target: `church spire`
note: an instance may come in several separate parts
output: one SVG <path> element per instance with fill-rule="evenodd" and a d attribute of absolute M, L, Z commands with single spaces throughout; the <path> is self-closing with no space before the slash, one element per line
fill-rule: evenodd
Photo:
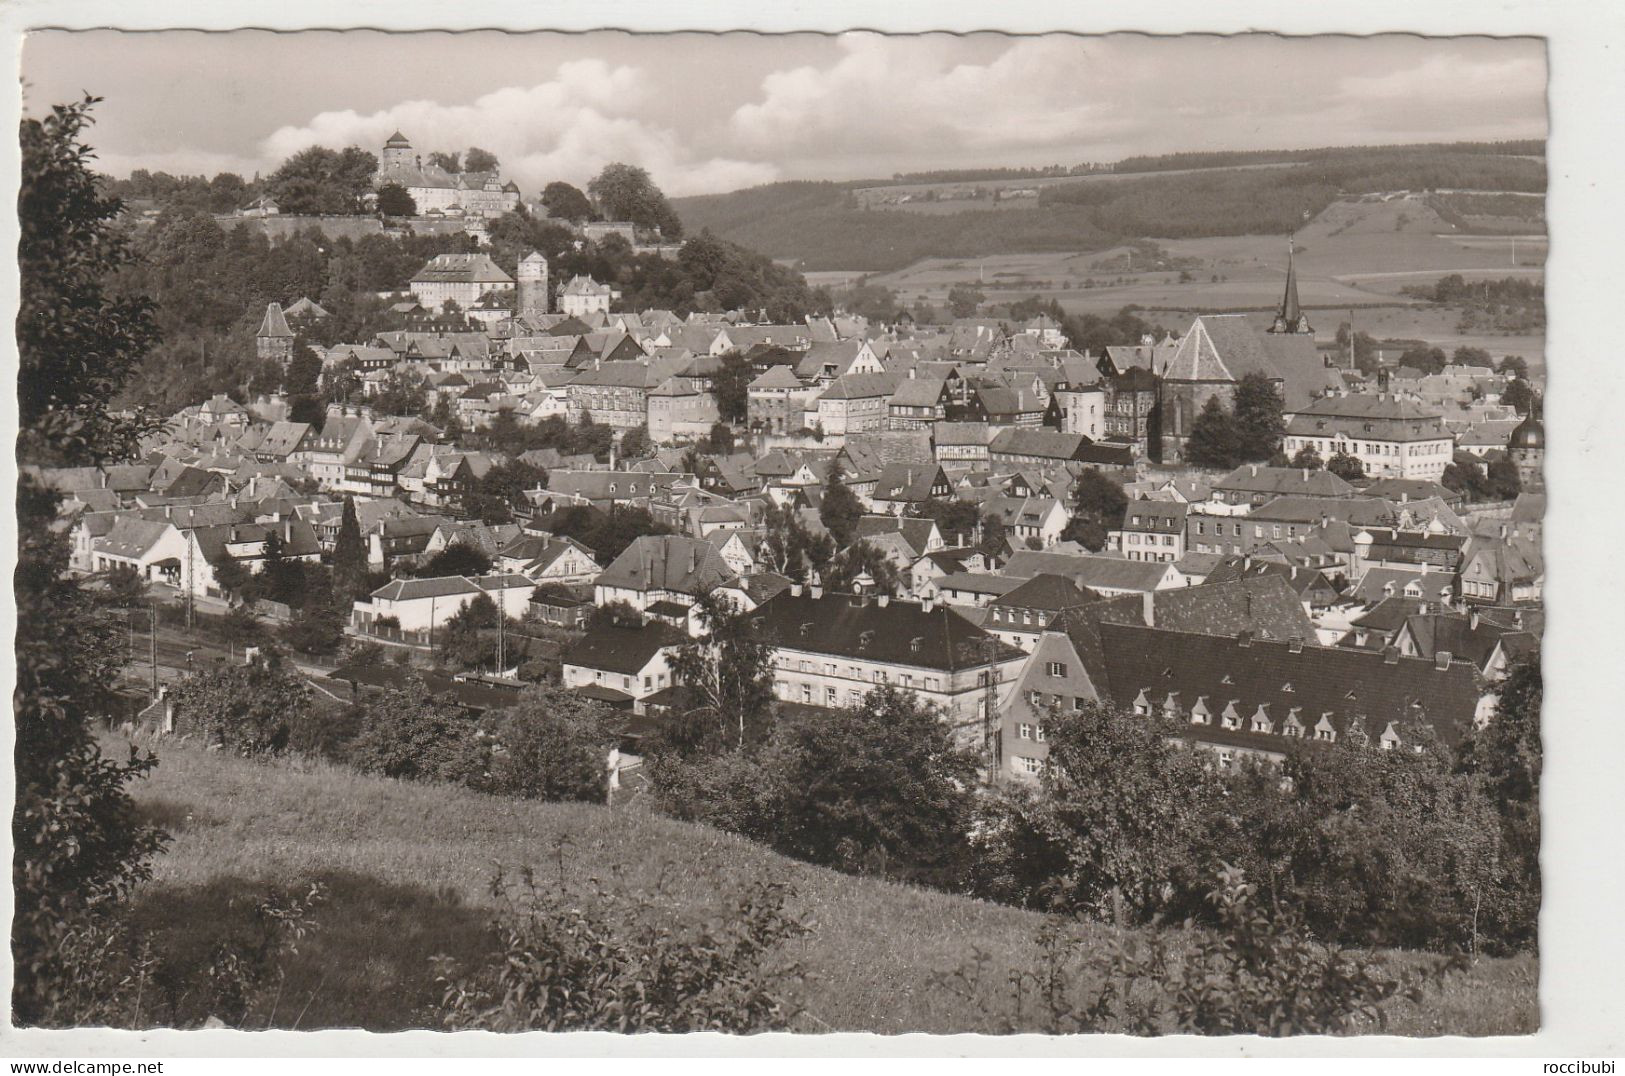
<path fill-rule="evenodd" d="M 1269 331 L 1278 334 L 1286 333 L 1307 334 L 1314 332 L 1300 306 L 1294 262 L 1295 235 L 1289 236 L 1288 262 L 1284 295 L 1276 317 Z"/>

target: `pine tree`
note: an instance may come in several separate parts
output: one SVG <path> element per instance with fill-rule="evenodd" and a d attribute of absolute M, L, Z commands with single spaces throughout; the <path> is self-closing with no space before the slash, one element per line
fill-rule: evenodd
<path fill-rule="evenodd" d="M 367 587 L 367 554 L 361 535 L 353 497 L 345 496 L 341 521 L 332 555 L 332 568 L 335 595 L 343 604 L 360 597 Z"/>
<path fill-rule="evenodd" d="M 845 547 L 851 544 L 858 521 L 863 514 L 862 506 L 857 497 L 845 483 L 843 470 L 838 458 L 832 462 L 824 483 L 824 490 L 820 506 L 820 518 L 838 547 Z"/>
<path fill-rule="evenodd" d="M 1194 423 L 1185 446 L 1185 457 L 1187 461 L 1198 466 L 1220 469 L 1230 469 L 1238 463 L 1239 439 L 1234 421 L 1216 396 L 1210 396 Z"/>

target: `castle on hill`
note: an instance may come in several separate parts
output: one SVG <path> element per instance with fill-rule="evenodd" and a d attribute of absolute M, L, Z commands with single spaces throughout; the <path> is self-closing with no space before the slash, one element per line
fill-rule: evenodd
<path fill-rule="evenodd" d="M 398 184 L 410 194 L 419 214 L 443 214 L 494 218 L 519 207 L 520 195 L 517 185 L 501 178 L 499 171 L 451 173 L 435 164 L 425 164 L 404 135 L 397 130 L 385 143 L 380 154 L 380 165 L 373 182 L 375 189 L 391 184 Z"/>

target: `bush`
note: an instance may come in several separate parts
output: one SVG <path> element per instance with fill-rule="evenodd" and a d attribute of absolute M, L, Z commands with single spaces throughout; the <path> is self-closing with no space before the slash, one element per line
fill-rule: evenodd
<path fill-rule="evenodd" d="M 313 695 L 301 676 L 288 670 L 276 656 L 242 665 L 222 666 L 187 677 L 172 689 L 177 733 L 196 734 L 206 743 L 245 757 L 261 757 L 279 754 L 288 747 L 293 727 L 310 713 Z"/>
<path fill-rule="evenodd" d="M 612 729 L 613 715 L 606 707 L 559 688 L 534 688 L 528 691 L 520 705 L 500 716 L 494 732 L 496 746 L 490 767 L 489 790 L 518 798 L 557 801 L 604 802 L 607 790 L 606 758 L 616 739 Z"/>
<path fill-rule="evenodd" d="M 1390 975 L 1368 957 L 1316 943 L 1293 910 L 1261 903 L 1240 870 L 1225 866 L 1209 894 L 1218 929 L 1192 930 L 1189 942 L 1166 930 L 1156 932 L 1148 943 L 1129 941 L 1087 958 L 1081 954 L 1094 947 L 1067 930 L 1065 919 L 1050 916 L 1035 938 L 1042 959 L 1036 968 L 1018 969 L 1007 979 L 1015 1001 L 1007 1030 L 1051 1033 L 1204 1034 L 1251 1034 L 1276 1037 L 1301 1034 L 1345 1034 L 1380 1029 L 1386 1022 L 1382 1003 L 1399 996 L 1419 1001 L 1425 989 L 1465 965 L 1460 958 L 1434 960 L 1430 965 Z M 986 961 L 980 958 L 937 980 L 939 985 L 964 997 L 977 997 Z"/>
<path fill-rule="evenodd" d="M 433 696 L 421 680 L 413 678 L 403 688 L 386 691 L 366 701 L 360 730 L 349 751 L 352 764 L 362 771 L 390 777 L 468 784 L 477 787 L 484 784 L 489 758 L 489 743 L 478 722 L 455 702 L 451 695 Z"/>
<path fill-rule="evenodd" d="M 787 991 L 804 978 L 802 968 L 781 953 L 785 943 L 809 932 L 804 924 L 785 910 L 792 891 L 780 882 L 756 882 L 727 895 L 725 906 L 703 923 L 681 921 L 673 912 L 680 905 L 650 894 L 599 889 L 589 895 L 543 889 L 527 869 L 516 889 L 497 876 L 492 892 L 506 900 L 507 914 L 492 925 L 500 940 L 500 953 L 481 967 L 465 970 L 443 956 L 433 962 L 445 995 L 439 1014 L 444 1026 L 452 1030 L 665 1032 L 716 1031 L 741 1033 L 788 1029 L 799 1010 Z"/>

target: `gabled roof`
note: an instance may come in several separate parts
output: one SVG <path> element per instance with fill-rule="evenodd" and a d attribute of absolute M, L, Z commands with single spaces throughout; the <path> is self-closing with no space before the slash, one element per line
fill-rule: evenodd
<path fill-rule="evenodd" d="M 982 667 L 991 660 L 1002 661 L 1021 656 L 1020 651 L 998 640 L 945 605 L 936 605 L 928 611 L 922 603 L 892 600 L 883 605 L 875 597 L 830 592 L 814 598 L 809 590 L 797 594 L 793 588 L 777 595 L 748 615 L 755 636 L 780 647 L 882 663 L 950 671 Z"/>
<path fill-rule="evenodd" d="M 1040 573 L 1029 578 L 993 602 L 994 606 L 1052 611 L 1057 611 L 1101 600 L 1099 595 L 1080 587 L 1068 577 L 1051 574 Z"/>
<path fill-rule="evenodd" d="M 514 279 L 493 262 L 489 256 L 484 254 L 441 254 L 434 257 L 413 276 L 412 283 L 512 284 Z"/>
<path fill-rule="evenodd" d="M 703 540 L 671 535 L 637 537 L 599 576 L 596 585 L 641 591 L 664 590 L 696 596 L 702 595 L 735 575 L 713 544 Z"/>
<path fill-rule="evenodd" d="M 624 675 L 636 675 L 663 649 L 682 645 L 688 641 L 687 636 L 679 629 L 660 621 L 651 621 L 636 627 L 611 624 L 590 629 L 585 636 L 565 650 L 561 660 L 566 664 Z"/>
<path fill-rule="evenodd" d="M 1164 581 L 1172 565 L 1166 562 L 1131 561 L 1118 557 L 1095 555 L 1077 555 L 1021 550 L 1014 553 L 1004 567 L 1005 573 L 1013 577 L 1029 577 L 1042 573 L 1063 575 L 1081 586 L 1098 589 L 1151 591 Z"/>
<path fill-rule="evenodd" d="M 1340 498 L 1354 496 L 1356 492 L 1353 486 L 1330 471 L 1288 467 L 1277 467 L 1255 464 L 1243 464 L 1211 484 L 1213 490 L 1278 495 L 1292 495 Z"/>

